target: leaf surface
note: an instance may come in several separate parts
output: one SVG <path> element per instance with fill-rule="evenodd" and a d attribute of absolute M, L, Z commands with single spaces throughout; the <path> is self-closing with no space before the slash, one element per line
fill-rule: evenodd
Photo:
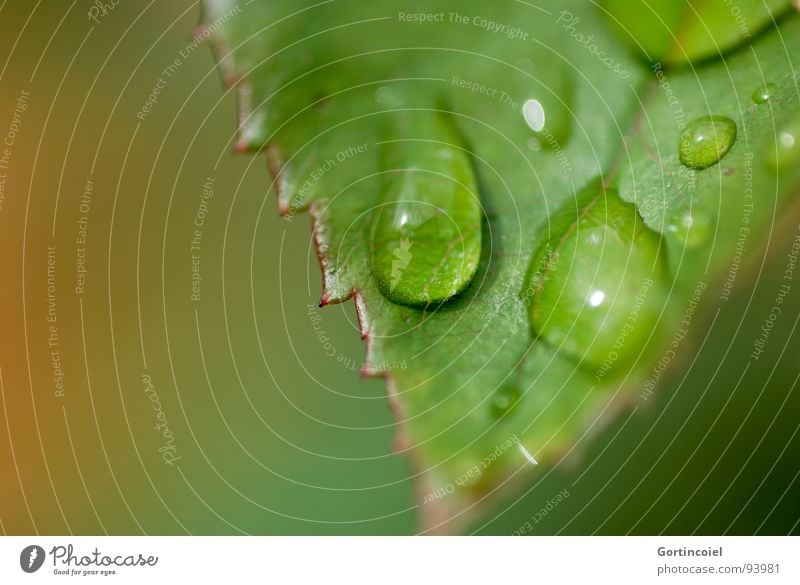
<path fill-rule="evenodd" d="M 781 1 L 750 7 L 753 35 L 742 37 L 695 2 L 690 25 L 671 12 L 677 3 L 652 3 L 663 17 L 638 22 L 616 2 L 421 2 L 336 0 L 327 2 L 206 0 L 204 20 L 227 84 L 236 89 L 240 112 L 238 150 L 265 151 L 275 179 L 270 191 L 286 216 L 309 209 L 323 276 L 322 304 L 355 299 L 367 347 L 366 374 L 385 375 L 399 426 L 397 448 L 411 455 L 417 471 L 419 500 L 426 531 L 453 531 L 486 511 L 494 497 L 524 483 L 579 450 L 611 415 L 640 396 L 643 380 L 670 339 L 698 281 L 718 280 L 735 261 L 743 226 L 754 243 L 797 188 L 799 166 L 786 148 L 780 165 L 768 163 L 780 153 L 780 128 L 791 130 L 800 110 L 796 69 L 800 56 L 800 18 Z M 597 348 L 591 366 L 532 332 L 523 292 L 530 264 L 544 243 L 559 236 L 558 212 L 576 203 L 588 185 L 616 189 L 622 200 L 635 205 L 667 267 L 652 328 L 635 333 L 636 348 L 612 368 L 604 368 Z M 433 239 L 426 251 L 426 236 L 375 238 L 376 215 L 409 168 L 415 172 L 404 197 L 443 192 L 440 181 L 455 181 L 477 198 L 479 215 L 458 205 L 454 225 L 478 228 L 479 239 Z M 719 161 L 698 171 L 680 162 L 680 139 L 692 119 L 723 115 L 736 125 L 736 139 Z M 415 284 L 392 299 L 392 279 L 409 266 L 419 294 L 428 265 L 443 256 L 442 241 L 461 245 L 461 264 L 441 272 L 456 275 L 450 292 L 467 288 L 446 303 L 413 302 Z M 611 311 L 629 311 L 634 299 L 624 294 Z M 757 104 L 752 94 L 770 82 L 770 98 Z M 571 328 L 574 315 L 554 315 L 559 328 Z M 452 131 L 430 122 L 446 115 Z M 634 242 L 620 243 L 622 263 Z M 703 23 L 712 23 L 704 37 L 693 30 Z M 617 220 L 610 206 L 608 222 Z"/>

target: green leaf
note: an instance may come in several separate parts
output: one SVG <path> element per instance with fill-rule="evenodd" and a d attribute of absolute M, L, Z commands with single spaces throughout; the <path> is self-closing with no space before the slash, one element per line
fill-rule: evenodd
<path fill-rule="evenodd" d="M 205 20 L 227 83 L 236 88 L 240 111 L 239 150 L 265 150 L 275 179 L 272 190 L 284 215 L 310 209 L 323 276 L 322 304 L 355 298 L 367 351 L 365 373 L 385 376 L 398 421 L 398 448 L 411 455 L 417 470 L 420 510 L 427 531 L 455 531 L 488 510 L 495 498 L 562 462 L 616 411 L 639 398 L 645 381 L 701 283 L 722 277 L 752 254 L 760 234 L 798 185 L 797 124 L 800 106 L 795 70 L 800 54 L 800 16 L 784 14 L 785 2 L 778 3 L 780 26 L 765 12 L 747 12 L 755 36 L 734 35 L 709 7 L 694 13 L 688 26 L 677 11 L 660 20 L 630 9 L 630 3 L 540 2 L 327 2 L 206 0 Z M 529 318 L 527 309 L 540 301 L 526 296 L 526 274 L 540 262 L 547 242 L 577 255 L 557 284 L 572 296 L 543 298 L 539 306 L 557 314 L 559 331 Z M 724 115 L 738 130 L 724 149 L 713 134 L 710 147 L 720 164 L 687 166 L 681 163 L 681 137 L 696 119 Z M 564 244 L 564 210 L 584 209 L 586 188 L 619 192 L 588 218 L 594 228 L 608 230 L 609 249 L 586 252 L 574 239 Z M 587 270 L 624 285 L 607 319 L 585 321 L 574 305 L 592 286 Z M 424 231 L 398 232 L 392 228 L 398 208 L 428 204 L 443 212 Z M 703 58 L 704 62 L 672 70 L 652 65 L 629 47 L 632 39 L 649 47 L 647 57 L 668 63 Z M 643 316 L 632 321 L 638 280 L 656 272 Z M 725 301 L 727 283 L 718 297 L 703 295 L 701 306 Z M 726 53 L 711 59 L 711 41 Z M 704 22 L 713 24 L 705 36 L 695 30 Z M 657 11 L 682 3 L 655 2 Z M 612 359 L 621 335 L 625 349 Z M 741 250 L 742 233 L 754 243 Z"/>
<path fill-rule="evenodd" d="M 671 65 L 697 61 L 725 53 L 758 34 L 791 9 L 791 0 L 738 0 L 734 2 L 718 0 L 602 0 L 600 4 L 607 13 L 610 23 L 631 46 L 639 50 L 649 59 Z"/>

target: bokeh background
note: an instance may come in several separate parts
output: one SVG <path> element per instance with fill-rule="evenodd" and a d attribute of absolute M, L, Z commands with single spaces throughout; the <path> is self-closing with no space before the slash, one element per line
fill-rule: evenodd
<path fill-rule="evenodd" d="M 211 51 L 191 37 L 200 15 L 197 1 L 120 2 L 90 19 L 91 2 L 7 1 L 0 5 L 0 137 L 10 138 L 0 209 L 0 528 L 4 534 L 410 534 L 417 530 L 418 505 L 412 495 L 413 470 L 406 458 L 393 452 L 394 423 L 383 382 L 358 376 L 364 355 L 352 303 L 317 309 L 321 281 L 306 216 L 279 219 L 264 156 L 232 155 L 236 116 L 235 95 L 224 90 Z M 800 441 L 798 437 L 800 342 L 797 332 L 800 292 L 795 288 L 760 360 L 744 366 L 785 268 L 785 257 L 797 235 L 797 210 L 763 237 L 770 241 L 727 303 L 703 317 L 711 335 L 673 372 L 654 400 L 642 404 L 598 435 L 578 466 L 553 472 L 529 490 L 508 496 L 494 514 L 469 530 L 509 535 L 565 489 L 570 495 L 537 521 L 531 533 L 797 533 L 800 516 Z"/>

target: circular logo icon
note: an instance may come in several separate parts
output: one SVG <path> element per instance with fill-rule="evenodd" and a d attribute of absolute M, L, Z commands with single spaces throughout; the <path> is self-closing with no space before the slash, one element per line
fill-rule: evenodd
<path fill-rule="evenodd" d="M 30 545 L 23 549 L 20 555 L 20 565 L 22 570 L 27 573 L 32 573 L 38 570 L 43 565 L 45 558 L 45 552 L 43 548 L 37 545 Z"/>

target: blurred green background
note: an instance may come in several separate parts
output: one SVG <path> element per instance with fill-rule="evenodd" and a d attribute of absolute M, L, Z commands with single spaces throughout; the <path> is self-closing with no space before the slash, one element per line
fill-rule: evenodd
<path fill-rule="evenodd" d="M 413 470 L 406 458 L 393 453 L 394 425 L 383 382 L 358 376 L 364 353 L 351 303 L 317 309 L 321 281 L 306 215 L 279 219 L 264 156 L 233 156 L 236 107 L 233 93 L 224 91 L 210 49 L 191 40 L 200 15 L 197 2 L 121 3 L 93 21 L 87 15 L 94 3 L 34 3 L 11 0 L 0 9 L 1 134 L 16 126 L 0 212 L 0 373 L 3 377 L 0 428 L 0 527 L 4 533 L 146 534 L 407 534 L 416 531 L 418 509 L 412 493 Z M 796 332 L 800 295 L 795 287 L 760 359 L 748 365 L 746 359 L 773 299 L 798 229 L 797 212 L 775 225 L 766 251 L 738 279 L 732 300 L 708 311 L 704 321 L 711 334 L 670 373 L 670 382 L 598 435 L 571 468 L 547 470 L 528 489 L 508 497 L 493 516 L 470 530 L 508 535 L 530 521 L 533 533 L 797 533 L 800 516 L 800 441 L 798 437 L 800 341 Z M 538 512 L 563 489 L 570 494 L 542 515 Z"/>

